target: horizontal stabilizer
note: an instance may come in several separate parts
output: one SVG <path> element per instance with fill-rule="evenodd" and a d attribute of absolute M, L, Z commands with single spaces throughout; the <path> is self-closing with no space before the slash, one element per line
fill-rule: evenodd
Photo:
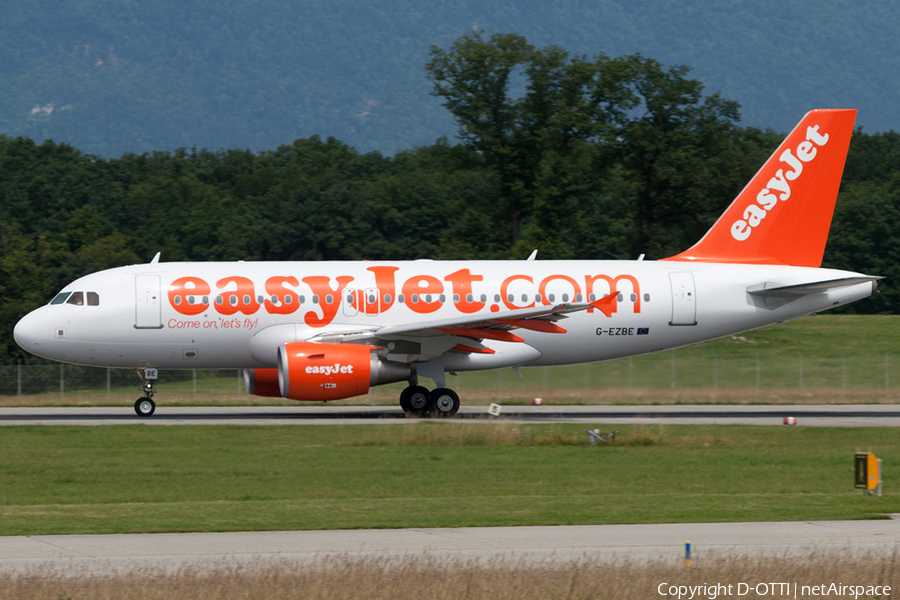
<path fill-rule="evenodd" d="M 874 282 L 883 277 L 871 276 L 861 276 L 857 277 L 842 278 L 792 285 L 785 285 L 769 282 L 762 284 L 758 284 L 747 289 L 748 293 L 754 296 L 776 298 L 795 298 L 807 295 L 826 292 L 831 290 L 855 285 L 868 282 Z"/>

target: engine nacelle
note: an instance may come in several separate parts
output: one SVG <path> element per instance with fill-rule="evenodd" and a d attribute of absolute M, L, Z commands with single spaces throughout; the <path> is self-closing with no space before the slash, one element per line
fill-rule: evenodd
<path fill-rule="evenodd" d="M 243 373 L 245 385 L 247 392 L 253 395 L 269 397 L 281 397 L 281 394 L 278 379 L 278 369 L 244 369 Z"/>
<path fill-rule="evenodd" d="M 409 365 L 383 361 L 373 351 L 373 347 L 356 344 L 339 344 L 304 342 L 290 342 L 278 348 L 278 379 L 280 394 L 284 397 L 297 400 L 320 401 L 333 400 L 366 394 L 370 386 L 404 380 L 410 376 Z"/>

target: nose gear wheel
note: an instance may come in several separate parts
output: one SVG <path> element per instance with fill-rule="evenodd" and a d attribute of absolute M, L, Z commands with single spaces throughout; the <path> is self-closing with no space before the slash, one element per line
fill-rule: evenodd
<path fill-rule="evenodd" d="M 155 411 L 156 406 L 154 401 L 148 397 L 144 397 L 137 400 L 134 405 L 134 409 L 137 415 L 141 417 L 150 417 Z"/>

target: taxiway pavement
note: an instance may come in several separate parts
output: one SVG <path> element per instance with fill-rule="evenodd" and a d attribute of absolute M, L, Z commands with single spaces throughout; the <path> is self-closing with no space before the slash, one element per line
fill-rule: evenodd
<path fill-rule="evenodd" d="M 463 422 L 495 420 L 519 423 L 555 423 L 616 424 L 633 423 L 782 425 L 786 416 L 796 417 L 798 426 L 885 427 L 900 427 L 900 406 L 890 405 L 642 405 L 620 406 L 596 405 L 503 406 L 499 417 L 490 417 L 485 406 L 462 407 L 456 419 Z M 112 407 L 0 407 L 0 425 L 114 425 L 133 424 L 156 425 L 336 425 L 401 423 L 410 421 L 399 407 L 368 407 L 337 405 L 262 407 L 233 406 L 223 407 L 177 407 L 161 404 L 153 416 L 148 418 L 137 417 L 130 406 Z"/>
<path fill-rule="evenodd" d="M 365 558 L 395 559 L 425 557 L 445 560 L 569 561 L 583 559 L 601 559 L 610 561 L 659 559 L 676 561 L 684 559 L 684 543 L 690 541 L 695 565 L 710 557 L 726 555 L 755 556 L 837 551 L 846 552 L 895 551 L 900 540 L 900 520 L 893 520 L 619 525 L 363 530 L 156 534 L 16 536 L 0 537 L 0 571 L 23 573 L 42 567 L 65 572 L 118 572 L 144 568 L 172 570 L 184 567 L 214 567 L 269 561 L 305 563 L 328 558 L 356 559 Z"/>

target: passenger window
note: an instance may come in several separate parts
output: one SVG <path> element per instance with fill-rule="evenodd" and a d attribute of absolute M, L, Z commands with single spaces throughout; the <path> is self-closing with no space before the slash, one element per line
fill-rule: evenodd
<path fill-rule="evenodd" d="M 644 296 L 644 301 L 647 302 L 650 300 L 650 295 L 647 293 L 645 293 Z"/>
<path fill-rule="evenodd" d="M 398 295 L 398 302 L 402 304 L 403 303 L 405 303 L 405 298 L 403 294 L 399 294 L 401 295 Z"/>
<path fill-rule="evenodd" d="M 387 304 L 391 303 L 391 298 L 392 298 L 390 294 L 385 294 L 383 298 L 384 298 L 384 303 Z"/>
<path fill-rule="evenodd" d="M 66 303 L 75 305 L 79 306 L 83 306 L 84 304 L 83 292 L 74 292 L 71 296 Z"/>
<path fill-rule="evenodd" d="M 60 304 L 64 303 L 71 293 L 72 292 L 62 292 L 57 295 L 51 300 L 50 304 L 53 305 Z"/>
<path fill-rule="evenodd" d="M 313 295 L 312 297 L 312 301 L 314 304 L 318 304 L 319 302 L 319 296 L 317 295 Z"/>
<path fill-rule="evenodd" d="M 333 303 L 333 296 L 329 294 L 330 295 L 326 295 L 325 302 L 325 303 L 330 305 L 331 304 Z"/>

